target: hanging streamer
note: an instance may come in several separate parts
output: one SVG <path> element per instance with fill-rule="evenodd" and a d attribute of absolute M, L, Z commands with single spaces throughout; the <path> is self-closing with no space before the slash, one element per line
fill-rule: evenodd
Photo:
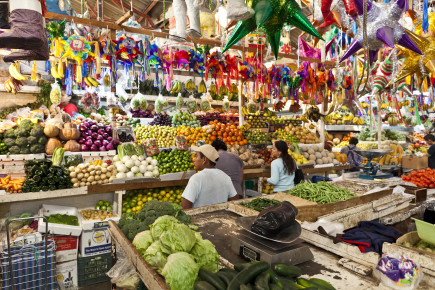
<path fill-rule="evenodd" d="M 423 0 L 423 9 L 422 24 L 422 28 L 424 33 L 427 33 L 429 28 L 429 24 L 428 9 L 428 0 Z"/>

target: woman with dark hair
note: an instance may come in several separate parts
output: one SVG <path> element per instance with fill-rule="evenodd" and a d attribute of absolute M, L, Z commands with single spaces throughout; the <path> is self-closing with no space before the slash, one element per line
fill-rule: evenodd
<path fill-rule="evenodd" d="M 294 159 L 289 155 L 288 150 L 288 146 L 286 142 L 282 141 L 276 141 L 273 146 L 272 151 L 272 156 L 278 158 L 271 162 L 271 178 L 265 178 L 265 181 L 274 186 L 273 192 L 285 192 L 289 190 L 294 187 L 295 172 L 297 168 L 297 165 Z"/>
<path fill-rule="evenodd" d="M 243 175 L 243 162 L 240 157 L 234 154 L 227 151 L 227 146 L 225 142 L 220 139 L 216 139 L 211 144 L 218 152 L 219 156 L 219 160 L 217 162 L 216 167 L 226 173 L 230 177 L 234 187 L 239 195 L 243 195 L 242 185 Z"/>

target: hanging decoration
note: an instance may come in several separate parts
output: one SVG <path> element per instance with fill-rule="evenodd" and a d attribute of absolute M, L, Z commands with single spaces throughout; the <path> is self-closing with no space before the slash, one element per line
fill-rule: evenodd
<path fill-rule="evenodd" d="M 65 58 L 69 58 L 73 59 L 77 62 L 76 69 L 76 82 L 81 84 L 83 79 L 83 69 L 86 64 L 82 64 L 88 57 L 92 57 L 96 56 L 91 52 L 91 45 L 95 42 L 89 42 L 84 38 L 76 35 L 70 37 L 65 41 L 64 48 L 65 53 L 62 55 L 61 59 Z"/>
<path fill-rule="evenodd" d="M 142 54 L 138 46 L 138 42 L 136 42 L 133 38 L 128 36 L 124 34 L 124 35 L 114 42 L 116 45 L 116 59 L 122 63 L 125 64 L 131 65 L 138 62 L 138 56 Z"/>

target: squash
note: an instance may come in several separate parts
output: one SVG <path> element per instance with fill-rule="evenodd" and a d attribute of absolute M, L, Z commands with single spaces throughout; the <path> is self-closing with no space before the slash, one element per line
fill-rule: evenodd
<path fill-rule="evenodd" d="M 65 123 L 62 130 L 60 131 L 59 136 L 60 139 L 65 141 L 70 140 L 75 140 L 79 139 L 80 135 L 80 131 L 77 128 L 75 124 L 69 123 Z"/>
<path fill-rule="evenodd" d="M 45 128 L 44 129 L 44 134 L 48 137 L 50 138 L 55 137 L 59 134 L 59 128 L 57 126 L 53 125 L 46 124 Z"/>
<path fill-rule="evenodd" d="M 75 152 L 79 152 L 81 148 L 80 144 L 77 141 L 73 140 L 69 140 L 69 141 L 65 143 L 64 148 L 67 151 Z"/>
<path fill-rule="evenodd" d="M 61 142 L 56 138 L 50 138 L 47 142 L 45 147 L 45 151 L 47 155 L 52 155 L 54 151 L 57 147 L 63 147 Z"/>

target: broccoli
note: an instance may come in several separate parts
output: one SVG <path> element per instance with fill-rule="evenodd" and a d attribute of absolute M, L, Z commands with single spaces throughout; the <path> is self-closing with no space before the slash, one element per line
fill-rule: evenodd
<path fill-rule="evenodd" d="M 31 131 L 30 130 L 30 135 L 34 137 L 39 137 L 43 136 L 44 129 L 43 127 L 39 125 L 35 125 Z"/>
<path fill-rule="evenodd" d="M 11 147 L 15 145 L 16 138 L 15 140 L 15 138 L 6 138 L 5 140 L 4 138 L 3 144 L 4 142 L 7 147 Z"/>
<path fill-rule="evenodd" d="M 26 137 L 21 137 L 17 138 L 15 143 L 20 147 L 26 147 L 28 145 L 28 141 Z"/>
<path fill-rule="evenodd" d="M 23 129 L 27 134 L 31 134 L 30 133 L 33 128 L 35 124 L 30 120 L 28 119 L 23 119 L 18 126 L 19 129 Z"/>
<path fill-rule="evenodd" d="M 27 144 L 31 146 L 32 145 L 37 144 L 38 138 L 33 136 L 29 136 L 28 138 L 27 136 Z"/>
<path fill-rule="evenodd" d="M 126 223 L 134 219 L 135 217 L 134 213 L 130 212 L 131 213 L 127 213 L 123 214 L 121 218 L 118 223 L 118 227 L 122 229 Z"/>
<path fill-rule="evenodd" d="M 38 143 L 42 145 L 45 145 L 47 142 L 47 137 L 44 135 L 42 136 L 38 139 Z"/>
<path fill-rule="evenodd" d="M 149 230 L 149 226 L 144 223 L 134 219 L 132 220 L 131 220 L 121 228 L 122 231 L 130 241 L 134 241 L 133 240 L 137 233 L 147 230 Z"/>
<path fill-rule="evenodd" d="M 29 132 L 24 128 L 19 128 L 15 130 L 15 133 L 16 137 L 27 137 L 29 136 Z"/>
<path fill-rule="evenodd" d="M 45 146 L 41 144 L 33 144 L 35 145 L 31 145 L 30 150 L 31 153 L 33 154 L 44 153 L 45 149 Z"/>
<path fill-rule="evenodd" d="M 20 154 L 20 148 L 17 146 L 15 145 L 9 148 L 9 153 L 12 154 Z"/>
<path fill-rule="evenodd" d="M 15 131 L 14 129 L 10 129 L 6 131 L 5 131 L 4 136 L 5 140 L 7 138 L 13 138 L 17 137 L 15 135 Z"/>
<path fill-rule="evenodd" d="M 20 150 L 20 154 L 30 154 L 31 152 L 29 148 L 27 147 L 21 147 Z"/>

